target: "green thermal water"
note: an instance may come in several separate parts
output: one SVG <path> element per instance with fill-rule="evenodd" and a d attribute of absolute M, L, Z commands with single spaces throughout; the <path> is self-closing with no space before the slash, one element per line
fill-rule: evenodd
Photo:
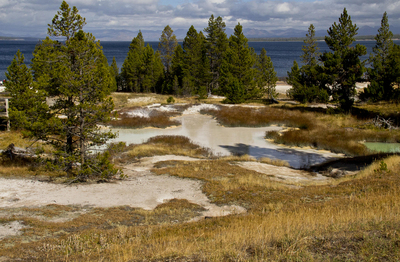
<path fill-rule="evenodd" d="M 392 153 L 400 153 L 400 143 L 391 143 L 373 142 L 365 142 L 364 144 L 369 150 L 377 152 Z"/>

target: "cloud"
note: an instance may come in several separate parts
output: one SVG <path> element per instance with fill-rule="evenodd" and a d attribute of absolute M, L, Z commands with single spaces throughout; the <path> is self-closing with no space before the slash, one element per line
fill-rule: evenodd
<path fill-rule="evenodd" d="M 339 17 L 345 7 L 355 23 L 359 26 L 379 26 L 383 12 L 387 11 L 390 25 L 400 27 L 400 0 L 355 0 L 351 1 L 345 0 L 293 0 L 289 1 L 283 0 L 279 1 L 273 0 L 190 0 L 180 1 L 176 4 L 164 4 L 159 0 L 67 0 L 70 6 L 76 5 L 82 16 L 86 17 L 87 28 L 91 30 L 98 29 L 107 30 L 116 29 L 136 31 L 140 30 L 161 30 L 168 24 L 172 26 L 174 30 L 179 29 L 187 30 L 193 24 L 198 31 L 205 28 L 210 15 L 222 16 L 228 27 L 232 28 L 239 22 L 246 28 L 264 29 L 269 30 L 290 28 L 306 30 L 312 22 L 317 29 L 328 29 Z M 46 34 L 47 26 L 59 9 L 61 0 L 0 0 L 0 32 L 4 34 L 22 35 L 31 34 Z"/>

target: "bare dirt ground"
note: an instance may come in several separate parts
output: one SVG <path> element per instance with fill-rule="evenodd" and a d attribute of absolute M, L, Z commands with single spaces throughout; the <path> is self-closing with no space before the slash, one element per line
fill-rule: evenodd
<path fill-rule="evenodd" d="M 126 179 L 109 183 L 87 184 L 76 184 L 70 185 L 49 183 L 35 180 L 19 179 L 0 179 L 0 207 L 12 208 L 26 206 L 41 206 L 50 204 L 65 205 L 76 205 L 100 207 L 127 206 L 142 208 L 146 210 L 150 210 L 170 199 L 186 199 L 191 202 L 198 204 L 209 210 L 203 215 L 210 216 L 226 215 L 236 211 L 245 211 L 239 207 L 230 207 L 226 206 L 220 207 L 211 204 L 205 195 L 201 192 L 201 182 L 187 179 L 182 179 L 170 176 L 157 176 L 152 174 L 150 170 L 155 162 L 170 160 L 182 160 L 186 161 L 197 160 L 186 157 L 174 156 L 155 156 L 157 157 L 144 158 L 139 162 L 124 167 L 124 172 L 127 177 Z"/>
<path fill-rule="evenodd" d="M 268 164 L 257 162 L 238 162 L 237 166 L 238 165 L 244 168 L 268 175 L 269 175 L 271 179 L 277 181 L 285 183 L 296 184 L 302 185 L 305 184 L 313 184 L 324 183 L 328 182 L 332 179 L 318 174 L 313 174 L 309 172 L 301 170 L 296 170 L 288 167 L 280 166 L 276 166 Z"/>

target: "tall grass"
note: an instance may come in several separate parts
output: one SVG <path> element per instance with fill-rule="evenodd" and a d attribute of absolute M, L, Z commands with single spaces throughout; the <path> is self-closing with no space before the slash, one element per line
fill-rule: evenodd
<path fill-rule="evenodd" d="M 303 113 L 271 107 L 254 108 L 248 107 L 234 107 L 220 106 L 220 110 L 211 110 L 213 109 L 202 110 L 201 113 L 214 115 L 213 116 L 217 119 L 219 123 L 225 126 L 247 126 L 252 127 L 265 126 L 275 124 L 291 126 L 296 126 L 300 128 L 309 128 L 313 126 L 313 114 L 309 113 Z"/>
<path fill-rule="evenodd" d="M 109 230 L 100 228 L 67 235 L 59 240 L 50 239 L 31 245 L 22 244 L 12 249 L 3 249 L 0 254 L 26 258 L 33 255 L 38 259 L 66 260 L 152 261 L 323 261 L 341 261 L 345 260 L 358 261 L 396 261 L 400 259 L 400 235 L 398 231 L 400 224 L 400 157 L 396 156 L 383 161 L 388 165 L 386 171 L 378 162 L 355 178 L 339 180 L 337 184 L 324 186 L 310 186 L 299 189 L 292 189 L 277 185 L 264 179 L 264 183 L 252 177 L 261 176 L 255 172 L 247 175 L 238 168 L 228 169 L 227 163 L 222 161 L 210 161 L 202 163 L 177 163 L 175 167 L 162 168 L 156 172 L 201 179 L 205 182 L 203 189 L 215 203 L 239 203 L 248 207 L 247 214 L 208 219 L 195 222 L 176 225 L 172 224 L 152 226 L 118 226 Z M 24 257 L 21 252 L 10 253 L 17 248 L 31 251 Z"/>

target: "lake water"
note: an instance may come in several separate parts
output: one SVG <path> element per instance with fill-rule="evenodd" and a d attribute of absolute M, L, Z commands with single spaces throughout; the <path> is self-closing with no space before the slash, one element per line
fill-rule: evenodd
<path fill-rule="evenodd" d="M 270 56 L 278 76 L 286 76 L 292 65 L 294 60 L 299 61 L 302 54 L 302 49 L 303 42 L 249 42 L 249 46 L 254 48 L 257 54 L 259 54 L 262 48 L 265 48 L 268 56 Z M 38 41 L 6 41 L 2 40 L 0 43 L 0 79 L 5 79 L 5 71 L 6 71 L 18 49 L 24 54 L 26 63 L 29 63 L 32 58 L 32 53 Z M 121 68 L 128 52 L 130 41 L 115 42 L 107 41 L 102 41 L 103 51 L 109 62 L 111 64 L 113 57 L 115 57 L 119 68 Z M 364 45 L 368 48 L 368 53 L 372 51 L 372 47 L 375 45 L 375 41 L 360 41 L 356 42 Z M 329 50 L 324 41 L 319 41 L 320 52 Z M 152 46 L 154 50 L 157 50 L 158 42 L 147 42 Z M 361 59 L 367 59 L 370 55 L 366 55 Z M 400 44 L 400 41 L 395 41 L 395 43 Z"/>
<path fill-rule="evenodd" d="M 128 144 L 139 144 L 144 142 L 151 137 L 162 135 L 178 135 L 187 137 L 197 144 L 211 149 L 214 154 L 225 156 L 230 155 L 242 155 L 246 154 L 258 159 L 263 157 L 267 157 L 271 159 L 279 159 L 287 161 L 292 167 L 296 168 L 307 167 L 311 165 L 318 164 L 330 159 L 340 157 L 339 155 L 327 152 L 310 149 L 290 148 L 277 145 L 269 142 L 264 138 L 266 131 L 282 129 L 280 127 L 274 126 L 256 128 L 240 127 L 225 127 L 218 124 L 211 116 L 196 114 L 185 114 L 178 118 L 182 124 L 181 126 L 164 129 L 155 128 L 133 129 L 121 129 L 113 128 L 112 130 L 118 132 L 118 137 L 111 142 L 125 142 Z"/>

